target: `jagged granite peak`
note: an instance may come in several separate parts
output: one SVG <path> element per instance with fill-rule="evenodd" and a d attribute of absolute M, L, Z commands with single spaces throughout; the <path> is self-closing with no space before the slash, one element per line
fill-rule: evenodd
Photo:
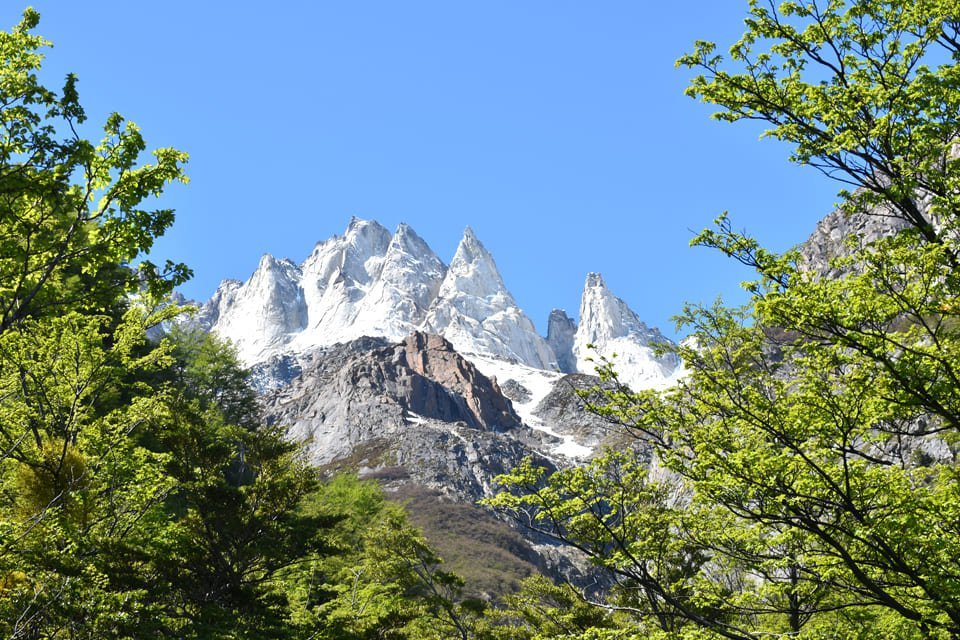
<path fill-rule="evenodd" d="M 235 279 L 223 279 L 210 300 L 200 306 L 195 319 L 197 325 L 205 331 L 210 331 L 222 315 L 230 309 L 234 302 L 238 292 L 243 287 L 243 282 Z"/>
<path fill-rule="evenodd" d="M 668 343 L 667 339 L 655 328 L 648 327 L 627 304 L 610 291 L 599 273 L 589 273 L 586 280 L 580 308 L 580 321 L 575 335 L 573 354 L 576 359 L 578 371 L 588 373 L 593 371 L 596 357 L 614 358 L 615 369 L 620 373 L 621 380 L 636 389 L 664 386 L 672 381 L 680 366 L 679 358 L 672 354 L 658 356 L 653 349 L 655 345 Z"/>
<path fill-rule="evenodd" d="M 359 306 L 352 329 L 357 334 L 380 335 L 393 339 L 399 339 L 413 331 L 423 323 L 431 303 L 436 299 L 447 270 L 446 266 L 421 237 L 407 224 L 401 222 L 391 239 L 381 264 L 379 277 L 374 281 Z"/>
<path fill-rule="evenodd" d="M 548 322 L 547 342 L 553 351 L 557 359 L 556 364 L 558 370 L 563 373 L 576 373 L 576 358 L 573 354 L 573 350 L 577 328 L 577 323 L 562 309 L 553 309 L 549 315 Z"/>
<path fill-rule="evenodd" d="M 471 227 L 467 226 L 448 269 L 448 277 L 444 280 L 440 295 L 450 296 L 459 293 L 489 298 L 499 296 L 508 297 L 513 304 L 512 297 L 507 290 L 493 257 L 476 236 Z"/>
<path fill-rule="evenodd" d="M 307 313 L 302 290 L 299 285 L 301 275 L 299 267 L 290 260 L 279 260 L 266 253 L 261 259 L 257 268 L 247 282 L 242 284 L 232 280 L 224 281 L 208 305 L 206 315 L 211 321 L 211 329 L 237 345 L 240 358 L 248 362 L 256 361 L 282 347 L 292 333 L 302 330 L 306 323 Z"/>
<path fill-rule="evenodd" d="M 523 313 L 506 287 L 493 258 L 471 229 L 467 227 L 424 324 L 425 331 L 441 334 L 451 342 L 459 352 L 467 354 L 481 354 L 542 369 L 550 368 L 556 359 L 544 339 L 538 334 L 532 321 Z"/>
<path fill-rule="evenodd" d="M 622 300 L 613 295 L 607 287 L 600 273 L 587 273 L 580 308 L 580 322 L 577 334 L 578 340 L 586 342 L 595 343 L 628 335 L 632 331 L 646 333 L 649 329 Z"/>
<path fill-rule="evenodd" d="M 357 337 L 350 329 L 355 321 L 359 302 L 380 274 L 383 259 L 391 240 L 391 233 L 379 223 L 352 217 L 343 236 L 335 236 L 318 244 L 302 265 L 303 280 L 302 285 L 308 310 L 308 326 L 294 341 L 294 347 L 300 349 Z"/>

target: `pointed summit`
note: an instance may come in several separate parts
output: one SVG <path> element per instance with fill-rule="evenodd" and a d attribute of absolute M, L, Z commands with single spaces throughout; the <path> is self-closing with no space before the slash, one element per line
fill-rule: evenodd
<path fill-rule="evenodd" d="M 396 339 L 402 339 L 417 328 L 425 319 L 429 306 L 437 296 L 447 268 L 428 245 L 409 225 L 400 224 L 390 242 L 380 264 L 380 273 L 358 306 L 356 319 L 350 330 L 360 335 L 376 335 Z"/>
<path fill-rule="evenodd" d="M 466 226 L 463 233 L 459 247 L 463 247 L 465 251 L 473 254 L 482 253 L 487 253 L 486 249 L 477 237 L 471 226 Z"/>
<path fill-rule="evenodd" d="M 596 364 L 593 360 L 599 357 L 611 358 L 615 353 L 614 366 L 622 380 L 636 390 L 664 385 L 680 365 L 678 359 L 672 354 L 657 357 L 654 346 L 669 343 L 657 329 L 648 327 L 628 305 L 610 291 L 599 273 L 588 273 L 580 305 L 580 321 L 574 337 L 573 352 L 577 369 L 582 372 L 592 373 Z"/>
<path fill-rule="evenodd" d="M 585 285 L 585 288 L 595 288 L 599 287 L 606 288 L 606 285 L 603 279 L 601 274 L 597 272 L 591 272 L 587 274 Z"/>
<path fill-rule="evenodd" d="M 487 298 L 495 296 L 507 297 L 512 304 L 514 300 L 507 290 L 493 257 L 475 235 L 472 229 L 467 226 L 450 265 L 448 273 L 440 292 L 441 297 L 450 295 L 456 292 Z"/>
<path fill-rule="evenodd" d="M 440 260 L 426 242 L 421 238 L 411 226 L 405 223 L 400 223 L 393 235 L 388 249 L 388 253 L 400 251 L 415 255 L 428 255 Z"/>
<path fill-rule="evenodd" d="M 263 254 L 255 271 L 246 283 L 224 283 L 215 298 L 219 307 L 212 329 L 221 336 L 234 342 L 238 349 L 238 354 L 243 362 L 254 362 L 282 349 L 287 343 L 293 333 L 302 329 L 306 322 L 306 309 L 299 283 L 301 276 L 299 268 L 288 259 L 278 260 L 270 254 Z"/>
<path fill-rule="evenodd" d="M 583 336 L 586 342 L 595 344 L 632 334 L 641 335 L 648 335 L 651 331 L 628 306 L 624 301 L 614 295 L 607 287 L 600 273 L 588 273 L 586 280 L 580 310 L 580 324 L 578 335 Z"/>
<path fill-rule="evenodd" d="M 452 342 L 459 352 L 488 355 L 543 369 L 551 367 L 556 358 L 544 339 L 538 335 L 532 322 L 520 309 L 506 287 L 493 258 L 476 236 L 471 228 L 467 227 L 424 324 L 426 330 L 439 333 Z"/>
<path fill-rule="evenodd" d="M 367 220 L 359 218 L 356 216 L 352 216 L 344 233 L 345 237 L 367 233 L 381 234 L 385 233 L 389 234 L 388 230 L 378 222 L 374 220 Z"/>

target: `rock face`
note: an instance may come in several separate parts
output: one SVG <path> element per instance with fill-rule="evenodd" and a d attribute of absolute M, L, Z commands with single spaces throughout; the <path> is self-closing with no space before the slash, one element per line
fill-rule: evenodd
<path fill-rule="evenodd" d="M 303 291 L 300 287 L 301 272 L 297 265 L 288 260 L 278 260 L 269 255 L 264 255 L 252 277 L 244 284 L 234 280 L 225 281 L 202 311 L 200 321 L 237 345 L 240 357 L 247 362 L 254 362 L 283 348 L 292 333 L 302 330 L 307 322 L 307 312 Z"/>
<path fill-rule="evenodd" d="M 568 374 L 562 378 L 544 398 L 535 407 L 533 413 L 546 424 L 553 425 L 556 430 L 562 433 L 575 436 L 577 440 L 594 448 L 598 446 L 612 430 L 612 425 L 601 417 L 587 411 L 585 402 L 577 393 L 602 386 L 599 377 L 582 374 Z"/>
<path fill-rule="evenodd" d="M 547 341 L 557 358 L 556 362 L 558 370 L 563 373 L 573 373 L 577 371 L 577 363 L 573 351 L 577 328 L 576 322 L 567 315 L 565 311 L 558 309 L 553 309 L 549 315 Z"/>
<path fill-rule="evenodd" d="M 266 394 L 264 402 L 269 422 L 291 425 L 291 435 L 306 442 L 311 460 L 319 466 L 355 456 L 356 452 L 373 447 L 380 452 L 377 462 L 368 462 L 368 466 L 400 466 L 407 475 L 432 488 L 453 493 L 463 499 L 476 500 L 486 494 L 494 475 L 506 471 L 530 452 L 522 434 L 511 434 L 523 424 L 497 385 L 454 351 L 451 344 L 439 336 L 415 333 L 397 345 L 383 339 L 365 338 L 313 351 L 300 362 L 300 373 L 288 385 Z"/>
<path fill-rule="evenodd" d="M 424 404 L 418 396 L 412 396 L 409 405 L 411 411 L 426 417 L 436 417 L 449 421 L 462 419 L 475 428 L 499 430 L 520 426 L 521 422 L 510 402 L 503 394 L 495 380 L 488 379 L 471 363 L 454 351 L 452 344 L 440 336 L 416 332 L 407 337 L 403 343 L 400 365 L 406 367 L 422 380 L 431 381 L 461 397 L 466 405 L 467 413 L 452 416 L 453 420 L 430 413 L 430 403 Z M 431 392 L 435 393 L 436 385 L 430 385 Z"/>
<path fill-rule="evenodd" d="M 589 402 L 601 404 L 605 401 L 600 390 L 612 388 L 612 384 L 602 382 L 598 377 L 584 374 L 568 374 L 561 379 L 546 396 L 542 398 L 533 411 L 533 415 L 563 438 L 571 439 L 593 452 L 600 451 L 603 447 L 638 446 L 637 442 L 629 437 L 622 428 L 588 410 L 587 406 Z M 645 455 L 652 457 L 651 450 L 645 450 Z M 581 394 L 588 394 L 585 399 Z"/>
<path fill-rule="evenodd" d="M 848 214 L 838 209 L 820 220 L 811 236 L 799 246 L 802 267 L 825 277 L 836 277 L 841 274 L 831 266 L 831 259 L 849 255 L 851 251 L 846 243 L 848 239 L 859 238 L 858 246 L 864 245 L 884 237 L 889 237 L 908 227 L 908 223 L 901 218 L 889 214 L 885 215 L 874 211 Z"/>

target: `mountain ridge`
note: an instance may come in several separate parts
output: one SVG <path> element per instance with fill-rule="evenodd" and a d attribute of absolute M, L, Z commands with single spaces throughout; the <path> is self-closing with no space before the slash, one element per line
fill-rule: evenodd
<path fill-rule="evenodd" d="M 416 330 L 441 335 L 468 358 L 494 360 L 551 372 L 593 373 L 591 354 L 607 359 L 617 352 L 625 379 L 638 386 L 665 386 L 675 377 L 679 362 L 659 359 L 654 352 L 658 344 L 670 342 L 655 329 L 649 329 L 623 301 L 609 293 L 598 274 L 588 274 L 579 316 L 589 321 L 579 324 L 561 311 L 552 312 L 543 337 L 509 291 L 493 257 L 468 225 L 448 266 L 410 226 L 402 222 L 392 234 L 380 223 L 352 217 L 344 233 L 318 242 L 302 264 L 264 254 L 253 274 L 246 281 L 224 280 L 198 315 L 201 326 L 235 343 L 243 363 L 251 366 L 284 354 L 298 353 L 371 335 L 398 342 Z M 598 339 L 597 326 L 605 326 L 604 339 Z M 603 290 L 597 295 L 598 279 Z"/>

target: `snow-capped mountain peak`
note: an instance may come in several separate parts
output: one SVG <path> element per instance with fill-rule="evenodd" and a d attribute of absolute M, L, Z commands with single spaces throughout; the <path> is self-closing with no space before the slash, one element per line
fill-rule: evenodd
<path fill-rule="evenodd" d="M 425 322 L 425 329 L 443 335 L 462 353 L 488 355 L 542 369 L 551 368 L 556 359 L 546 342 L 536 331 L 532 321 L 523 313 L 506 287 L 492 256 L 478 239 L 471 228 L 467 227 Z"/>
<path fill-rule="evenodd" d="M 623 379 L 636 387 L 658 385 L 676 369 L 673 360 L 655 358 L 650 345 L 666 340 L 654 329 L 649 329 L 625 303 L 610 292 L 599 273 L 588 275 L 581 306 L 579 326 L 562 311 L 552 312 L 545 340 L 508 290 L 492 255 L 468 226 L 448 267 L 408 224 L 400 224 L 392 234 L 379 223 L 353 217 L 344 232 L 317 244 L 301 265 L 265 254 L 247 282 L 225 281 L 199 314 L 201 323 L 234 342 L 243 361 L 250 366 L 280 353 L 303 353 L 314 348 L 371 336 L 399 340 L 416 330 L 442 334 L 461 354 L 550 371 L 593 372 L 591 343 L 603 355 L 619 353 L 618 365 L 627 373 Z"/>
<path fill-rule="evenodd" d="M 427 244 L 410 226 L 401 223 L 392 237 L 380 264 L 380 273 L 359 304 L 351 330 L 356 338 L 362 335 L 382 336 L 394 339 L 401 339 L 419 327 L 423 322 L 431 304 L 436 298 L 447 271 L 446 266 Z"/>
<path fill-rule="evenodd" d="M 586 278 L 580 309 L 579 339 L 592 344 L 602 343 L 631 334 L 646 336 L 651 331 L 628 306 L 624 301 L 614 295 L 607 287 L 600 273 L 589 273 Z"/>
<path fill-rule="evenodd" d="M 448 273 L 440 292 L 441 297 L 449 297 L 458 293 L 487 298 L 495 296 L 507 296 L 513 302 L 494 261 L 493 257 L 478 239 L 472 229 L 467 226 L 450 265 Z"/>
<path fill-rule="evenodd" d="M 657 329 L 648 327 L 628 305 L 610 291 L 599 273 L 588 273 L 580 305 L 580 322 L 574 338 L 573 353 L 579 371 L 591 371 L 596 365 L 596 358 L 614 358 L 614 367 L 619 373 L 622 381 L 636 389 L 662 385 L 672 380 L 680 364 L 679 360 L 672 354 L 657 356 L 653 346 L 669 342 Z"/>
<path fill-rule="evenodd" d="M 261 259 L 256 270 L 246 283 L 240 284 L 236 281 L 224 281 L 208 306 L 214 305 L 214 309 L 206 313 L 213 320 L 212 329 L 222 336 L 233 341 L 237 345 L 240 358 L 247 362 L 254 362 L 283 347 L 291 333 L 301 330 L 305 326 L 307 313 L 302 290 L 299 285 L 301 274 L 299 267 L 289 260 L 279 260 L 266 253 Z"/>

